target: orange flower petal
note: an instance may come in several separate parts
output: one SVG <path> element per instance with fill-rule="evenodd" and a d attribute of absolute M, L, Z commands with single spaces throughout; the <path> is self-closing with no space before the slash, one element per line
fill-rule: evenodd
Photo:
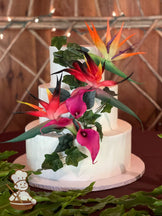
<path fill-rule="evenodd" d="M 16 101 L 19 103 L 27 105 L 37 110 L 42 111 L 44 109 L 36 105 L 29 103 L 21 101 Z"/>
<path fill-rule="evenodd" d="M 114 61 L 124 59 L 128 57 L 135 56 L 133 55 L 145 54 L 145 52 L 136 52 L 134 53 L 124 53 L 118 56 L 113 59 Z"/>
<path fill-rule="evenodd" d="M 52 100 L 53 96 L 53 95 L 49 89 L 46 89 L 47 94 L 49 102 Z"/>
<path fill-rule="evenodd" d="M 107 55 L 107 51 L 106 47 L 104 43 L 99 36 L 96 30 L 96 29 L 92 23 L 92 26 L 93 30 L 91 30 L 91 29 L 88 25 L 87 23 L 86 23 L 88 30 L 94 43 L 98 49 L 104 56 L 105 58 Z"/>
<path fill-rule="evenodd" d="M 106 45 L 111 39 L 111 35 L 110 31 L 109 20 L 107 20 L 107 26 L 106 39 Z"/>
<path fill-rule="evenodd" d="M 123 27 L 124 24 L 123 23 L 119 31 L 116 36 L 112 42 L 110 46 L 109 53 L 109 54 L 111 58 L 115 55 L 118 48 L 119 42 L 121 35 L 121 34 Z"/>
<path fill-rule="evenodd" d="M 118 46 L 119 48 L 121 46 L 128 40 L 133 36 L 136 35 L 134 34 L 136 33 L 132 34 L 122 41 Z"/>
<path fill-rule="evenodd" d="M 100 61 L 100 64 L 98 66 L 98 70 L 96 74 L 96 79 L 98 83 L 102 78 L 103 70 L 102 69 L 102 65 Z"/>

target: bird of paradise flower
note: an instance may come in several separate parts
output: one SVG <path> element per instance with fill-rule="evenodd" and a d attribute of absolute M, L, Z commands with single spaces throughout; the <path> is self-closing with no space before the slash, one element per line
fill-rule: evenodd
<path fill-rule="evenodd" d="M 92 23 L 92 30 L 90 27 L 86 22 L 86 25 L 87 27 L 93 42 L 98 49 L 106 60 L 111 61 L 115 61 L 127 58 L 128 57 L 141 54 L 144 54 L 144 52 L 136 52 L 128 53 L 126 52 L 133 48 L 132 47 L 128 47 L 128 48 L 123 50 L 119 50 L 123 44 L 136 34 L 132 34 L 125 39 L 121 42 L 120 41 L 121 35 L 123 28 L 123 23 L 118 33 L 112 37 L 110 31 L 109 21 L 107 21 L 107 27 L 106 38 L 106 42 L 104 43 L 99 36 L 94 25 Z"/>

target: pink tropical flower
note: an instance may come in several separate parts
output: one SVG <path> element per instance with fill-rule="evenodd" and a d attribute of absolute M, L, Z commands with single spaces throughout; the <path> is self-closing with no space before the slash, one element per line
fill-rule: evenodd
<path fill-rule="evenodd" d="M 40 107 L 29 103 L 23 102 L 19 102 L 25 104 L 37 110 L 38 111 L 30 111 L 24 112 L 27 114 L 40 117 L 46 117 L 51 120 L 45 124 L 40 130 L 41 132 L 42 128 L 47 127 L 53 125 L 57 126 L 57 128 L 61 128 L 66 127 L 75 135 L 77 140 L 80 145 L 84 146 L 89 150 L 91 154 L 92 162 L 93 164 L 98 152 L 100 147 L 99 142 L 99 136 L 98 132 L 93 130 L 94 129 L 82 129 L 80 124 L 78 122 L 79 128 L 79 130 L 77 131 L 72 119 L 70 118 L 61 117 L 62 114 L 70 112 L 75 118 L 75 119 L 79 118 L 84 114 L 87 109 L 86 103 L 83 101 L 83 97 L 84 93 L 91 91 L 93 90 L 84 89 L 80 89 L 80 88 L 76 91 L 73 92 L 70 98 L 66 99 L 66 101 L 60 103 L 60 82 L 58 82 L 57 86 L 53 94 L 47 89 L 49 103 L 46 102 L 37 98 L 38 102 L 44 107 L 42 108 Z"/>
<path fill-rule="evenodd" d="M 95 160 L 100 148 L 99 139 L 99 133 L 96 131 L 92 129 L 81 129 L 81 127 L 78 131 L 76 138 L 78 142 L 81 146 L 85 146 L 89 151 L 91 155 L 92 161 L 93 164 Z"/>
<path fill-rule="evenodd" d="M 72 97 L 68 98 L 66 101 L 66 105 L 68 110 L 71 114 L 72 115 L 77 119 L 81 117 L 85 112 L 87 110 L 87 106 L 85 102 L 83 101 L 83 97 L 84 93 L 91 91 L 92 90 L 83 89 L 79 89 L 77 90 L 72 93 Z"/>
<path fill-rule="evenodd" d="M 68 112 L 65 101 L 64 102 L 60 102 L 60 92 L 61 78 L 59 82 L 57 79 L 57 85 L 55 90 L 53 94 L 51 93 L 49 89 L 46 89 L 48 97 L 49 103 L 46 102 L 34 96 L 33 97 L 38 100 L 38 102 L 43 106 L 41 107 L 30 103 L 19 101 L 20 103 L 25 104 L 37 110 L 38 111 L 26 111 L 25 113 L 33 116 L 40 117 L 45 117 L 49 119 L 50 121 L 43 127 L 45 127 L 49 126 L 53 124 L 58 125 L 58 127 L 63 127 L 70 123 L 71 123 L 71 119 L 61 117 L 61 115 Z"/>
<path fill-rule="evenodd" d="M 120 40 L 121 35 L 123 27 L 123 23 L 121 27 L 121 28 L 117 34 L 115 36 L 111 37 L 109 22 L 108 20 L 107 24 L 106 41 L 106 43 L 103 42 L 99 36 L 93 24 L 92 25 L 92 30 L 86 22 L 86 24 L 89 32 L 94 43 L 103 56 L 106 60 L 111 61 L 119 60 L 132 56 L 140 54 L 144 54 L 144 52 L 138 52 L 126 53 L 132 48 L 130 47 L 128 48 L 121 51 L 121 50 L 118 51 L 119 47 L 120 49 L 122 45 L 133 36 L 135 35 L 133 34 L 129 36 L 121 42 L 119 42 Z"/>

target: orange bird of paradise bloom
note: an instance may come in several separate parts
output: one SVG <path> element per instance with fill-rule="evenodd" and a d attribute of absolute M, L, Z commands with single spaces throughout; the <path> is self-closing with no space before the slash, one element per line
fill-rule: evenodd
<path fill-rule="evenodd" d="M 93 41 L 93 42 L 98 49 L 106 60 L 110 61 L 114 61 L 119 60 L 132 56 L 140 54 L 145 54 L 145 52 L 138 52 L 126 53 L 132 48 L 130 47 L 121 51 L 118 51 L 123 44 L 133 36 L 135 35 L 133 33 L 121 42 L 120 43 L 120 39 L 123 27 L 124 24 L 123 23 L 118 33 L 112 37 L 111 36 L 110 30 L 109 21 L 107 21 L 107 26 L 106 39 L 106 43 L 103 42 L 99 36 L 93 24 L 92 25 L 92 30 L 86 22 L 86 25 Z"/>

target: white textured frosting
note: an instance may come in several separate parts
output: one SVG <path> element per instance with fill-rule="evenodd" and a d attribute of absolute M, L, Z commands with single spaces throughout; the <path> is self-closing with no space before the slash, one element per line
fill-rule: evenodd
<path fill-rule="evenodd" d="M 110 114 L 104 113 L 102 115 L 98 120 L 101 123 L 104 135 L 101 143 L 99 152 L 94 164 L 92 164 L 91 156 L 88 150 L 80 145 L 76 141 L 76 144 L 81 151 L 88 156 L 88 157 L 80 162 L 79 163 L 78 167 L 63 165 L 65 166 L 56 172 L 50 169 L 42 171 L 41 177 L 55 180 L 76 181 L 87 181 L 89 180 L 94 181 L 98 179 L 102 179 L 114 176 L 119 175 L 125 171 L 129 167 L 131 158 L 131 125 L 124 121 L 118 119 L 118 109 L 113 107 Z M 52 133 L 45 135 L 37 135 L 36 137 L 26 140 L 26 148 L 27 162 L 31 169 L 35 170 L 40 169 L 43 162 L 45 158 L 44 155 L 46 154 L 50 154 L 54 151 L 58 144 L 58 136 L 56 136 Z M 47 94 L 46 93 L 46 88 L 54 88 L 56 85 L 56 75 L 52 75 L 50 83 L 40 85 L 38 89 L 39 97 L 41 99 L 48 102 Z M 56 47 L 49 47 L 50 55 L 50 74 L 63 69 L 63 67 L 57 64 L 53 63 L 53 52 L 57 51 Z M 40 123 L 48 119 L 44 118 L 40 118 L 40 119 L 32 122 L 26 126 L 26 131 L 30 129 Z M 96 53 L 97 51 L 95 47 L 87 47 L 91 52 Z M 114 87 L 109 88 L 116 93 L 118 93 L 118 87 L 114 85 Z M 62 88 L 68 89 L 68 85 L 62 83 Z M 95 108 L 96 108 L 100 102 L 96 99 Z M 64 71 L 63 75 L 67 74 Z"/>
<path fill-rule="evenodd" d="M 125 171 L 130 165 L 131 151 L 131 125 L 124 121 L 118 119 L 118 127 L 114 130 L 110 131 L 106 136 L 104 136 L 102 141 L 100 144 L 100 151 L 93 165 L 89 151 L 86 148 L 81 146 L 78 143 L 77 145 L 80 150 L 89 157 L 79 162 L 78 167 L 64 165 L 64 167 L 59 170 L 55 172 L 52 170 L 43 170 L 41 175 L 42 177 L 56 180 L 75 181 L 79 180 L 80 181 L 92 180 L 93 181 L 98 179 L 107 178 L 113 176 L 118 175 Z M 45 158 L 43 154 L 49 154 L 53 152 L 57 146 L 58 142 L 58 138 L 51 135 L 47 135 L 43 136 L 38 134 L 35 138 L 30 139 L 26 141 L 26 145 L 27 161 L 29 166 L 34 170 L 41 168 L 41 165 Z M 34 121 L 27 125 L 26 130 L 28 130 L 34 126 L 38 124 L 38 121 Z"/>

